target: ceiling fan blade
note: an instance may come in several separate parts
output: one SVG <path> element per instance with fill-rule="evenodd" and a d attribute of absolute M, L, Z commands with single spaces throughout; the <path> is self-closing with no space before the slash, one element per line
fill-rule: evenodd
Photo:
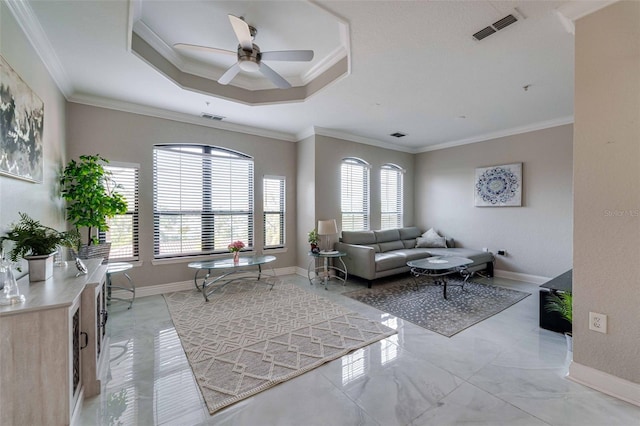
<path fill-rule="evenodd" d="M 311 61 L 314 56 L 314 52 L 311 50 L 290 50 L 286 51 L 277 51 L 261 52 L 261 60 L 280 61 Z"/>
<path fill-rule="evenodd" d="M 242 46 L 243 50 L 251 51 L 253 48 L 253 43 L 249 26 L 245 21 L 233 15 L 229 14 L 228 16 L 232 26 L 240 45 Z"/>
<path fill-rule="evenodd" d="M 234 52 L 229 50 L 197 45 L 182 43 L 177 43 L 173 45 L 176 49 L 183 50 L 200 51 L 208 53 L 215 53 L 229 55 L 237 56 L 237 52 Z"/>
<path fill-rule="evenodd" d="M 218 83 L 224 85 L 226 85 L 231 82 L 231 81 L 240 71 L 240 67 L 238 62 L 231 67 L 218 79 Z"/>
<path fill-rule="evenodd" d="M 260 63 L 260 69 L 259 67 L 260 72 L 272 82 L 276 86 L 281 89 L 286 89 L 291 87 L 291 84 L 288 82 L 274 70 L 263 63 Z"/>

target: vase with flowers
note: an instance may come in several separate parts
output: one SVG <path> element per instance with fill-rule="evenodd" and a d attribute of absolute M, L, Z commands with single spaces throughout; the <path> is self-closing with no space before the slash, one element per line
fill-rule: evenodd
<path fill-rule="evenodd" d="M 234 263 L 239 263 L 239 256 L 240 250 L 242 250 L 245 246 L 243 242 L 241 241 L 236 241 L 228 245 L 228 249 L 232 254 L 233 252 L 233 259 Z"/>

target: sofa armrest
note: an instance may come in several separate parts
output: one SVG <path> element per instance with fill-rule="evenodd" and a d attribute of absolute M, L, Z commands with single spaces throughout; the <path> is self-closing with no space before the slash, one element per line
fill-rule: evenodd
<path fill-rule="evenodd" d="M 375 252 L 374 248 L 366 246 L 342 243 L 343 242 L 339 242 L 334 245 L 334 249 L 346 253 L 346 255 L 342 258 L 347 268 L 348 274 L 371 280 L 375 279 Z"/>

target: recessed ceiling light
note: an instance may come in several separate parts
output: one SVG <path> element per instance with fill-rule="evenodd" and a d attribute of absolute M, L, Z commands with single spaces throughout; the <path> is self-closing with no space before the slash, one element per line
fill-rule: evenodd
<path fill-rule="evenodd" d="M 407 135 L 405 134 L 400 132 L 396 132 L 389 135 L 396 138 L 401 138 Z"/>

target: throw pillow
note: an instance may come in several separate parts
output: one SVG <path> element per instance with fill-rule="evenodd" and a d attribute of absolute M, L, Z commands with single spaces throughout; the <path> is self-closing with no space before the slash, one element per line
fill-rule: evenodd
<path fill-rule="evenodd" d="M 416 238 L 416 248 L 447 248 L 446 239 L 438 234 L 432 227 L 420 237 Z"/>

